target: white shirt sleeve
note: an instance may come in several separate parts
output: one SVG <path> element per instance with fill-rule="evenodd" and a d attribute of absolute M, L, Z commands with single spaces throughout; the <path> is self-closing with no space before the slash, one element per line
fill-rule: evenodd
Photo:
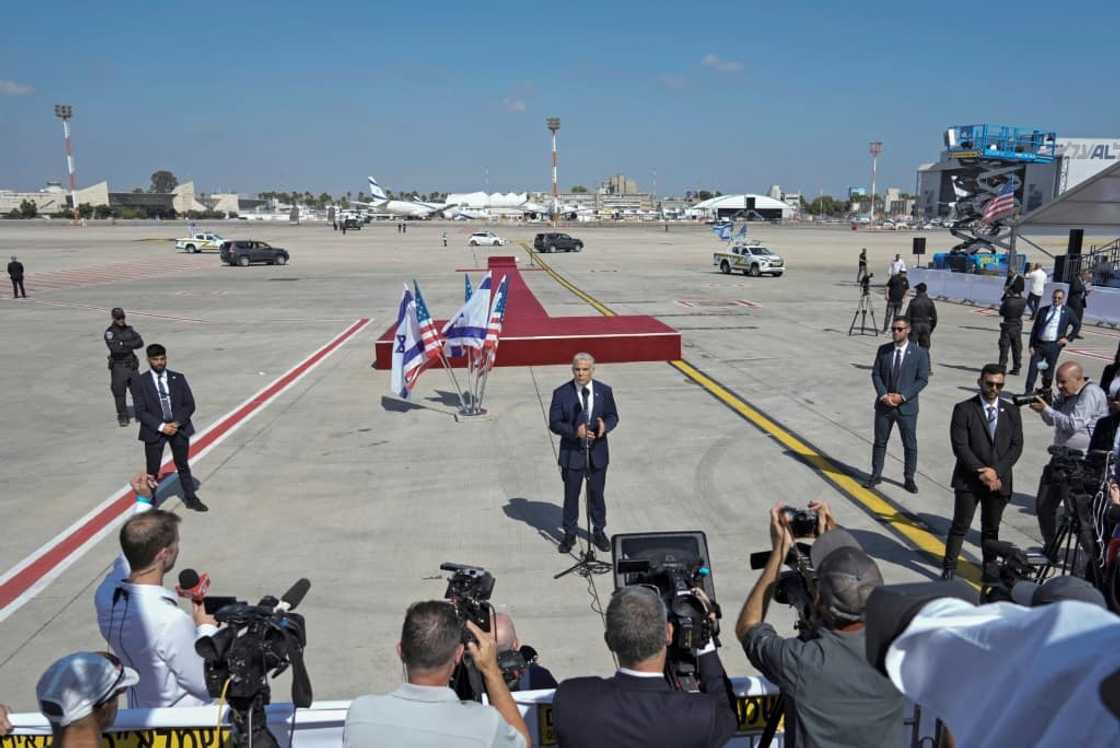
<path fill-rule="evenodd" d="M 109 625 L 112 618 L 111 613 L 114 594 L 119 584 L 125 580 L 131 573 L 130 565 L 122 553 L 118 555 L 106 576 L 95 591 L 95 605 L 99 629 L 103 638 L 109 643 Z"/>
<path fill-rule="evenodd" d="M 195 651 L 195 641 L 202 636 L 211 635 L 217 631 L 216 627 L 208 624 L 196 627 L 190 616 L 180 610 L 181 615 L 172 616 L 159 640 L 157 654 L 163 659 L 181 687 L 194 697 L 205 700 L 210 699 L 204 676 L 203 659 Z"/>

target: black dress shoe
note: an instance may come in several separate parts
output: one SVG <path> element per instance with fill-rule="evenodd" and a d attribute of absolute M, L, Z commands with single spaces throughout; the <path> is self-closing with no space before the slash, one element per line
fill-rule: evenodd
<path fill-rule="evenodd" d="M 119 426 L 123 427 L 127 427 L 129 424 L 129 416 L 118 416 L 118 422 Z"/>
<path fill-rule="evenodd" d="M 592 539 L 595 546 L 599 550 L 603 552 L 609 552 L 611 548 L 610 541 L 602 529 L 594 531 Z"/>
<path fill-rule="evenodd" d="M 941 579 L 944 581 L 951 581 L 955 576 L 955 570 L 951 568 L 943 568 L 941 575 Z"/>
<path fill-rule="evenodd" d="M 1016 376 L 1020 374 L 1020 369 L 1018 368 L 1012 368 L 1008 373 L 1008 375 Z"/>
<path fill-rule="evenodd" d="M 863 487 L 868 488 L 873 488 L 882 482 L 882 478 L 877 476 L 872 476 L 863 483 Z"/>
<path fill-rule="evenodd" d="M 203 503 L 197 496 L 185 498 L 183 501 L 185 508 L 199 512 L 208 512 L 208 506 Z"/>
<path fill-rule="evenodd" d="M 913 479 L 907 479 L 904 485 L 905 490 L 913 494 L 919 493 L 918 487 L 916 483 Z"/>
<path fill-rule="evenodd" d="M 565 554 L 570 552 L 574 546 L 575 542 L 575 536 L 570 534 L 565 534 L 558 547 L 558 553 Z"/>

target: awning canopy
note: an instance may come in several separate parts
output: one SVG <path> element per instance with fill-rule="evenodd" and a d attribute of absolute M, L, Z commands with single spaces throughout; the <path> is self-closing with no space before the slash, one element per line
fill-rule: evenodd
<path fill-rule="evenodd" d="M 1072 188 L 1055 199 L 1026 214 L 1014 224 L 1018 231 L 1028 227 L 1120 228 L 1120 161 Z"/>

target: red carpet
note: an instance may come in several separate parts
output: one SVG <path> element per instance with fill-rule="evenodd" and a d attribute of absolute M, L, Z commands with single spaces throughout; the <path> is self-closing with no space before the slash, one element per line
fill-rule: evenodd
<path fill-rule="evenodd" d="M 504 274 L 509 276 L 509 292 L 503 329 L 496 362 L 497 366 L 515 366 L 569 364 L 574 354 L 583 351 L 591 353 L 599 363 L 615 363 L 675 360 L 681 358 L 681 338 L 679 332 L 652 317 L 644 315 L 606 317 L 602 316 L 551 317 L 525 283 L 513 257 L 489 257 L 489 265 L 495 286 Z M 375 342 L 375 368 L 389 370 L 395 326 L 390 328 Z M 454 366 L 465 366 L 464 358 L 451 361 Z M 437 327 L 442 327 L 445 321 L 437 320 Z"/>

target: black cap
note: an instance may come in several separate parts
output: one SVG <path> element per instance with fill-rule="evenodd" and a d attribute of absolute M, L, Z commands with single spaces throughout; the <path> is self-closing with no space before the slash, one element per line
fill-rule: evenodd
<path fill-rule="evenodd" d="M 1069 576 L 1057 576 L 1041 584 L 1025 581 L 1017 583 L 1011 591 L 1012 600 L 1018 604 L 1028 607 L 1036 607 L 1066 600 L 1074 600 L 1088 603 L 1107 609 L 1107 605 L 1103 594 L 1089 582 L 1081 578 Z"/>
<path fill-rule="evenodd" d="M 116 307 L 111 310 L 111 315 L 113 319 L 124 319 L 126 315 L 124 309 L 119 307 Z"/>
<path fill-rule="evenodd" d="M 923 607 L 933 600 L 947 597 L 960 599 L 975 605 L 978 601 L 978 592 L 963 580 L 955 579 L 951 581 L 904 584 L 881 586 L 873 590 L 868 600 L 865 614 L 866 628 L 866 655 L 869 664 L 885 675 L 885 658 L 890 646 L 897 637 L 903 633 Z"/>

